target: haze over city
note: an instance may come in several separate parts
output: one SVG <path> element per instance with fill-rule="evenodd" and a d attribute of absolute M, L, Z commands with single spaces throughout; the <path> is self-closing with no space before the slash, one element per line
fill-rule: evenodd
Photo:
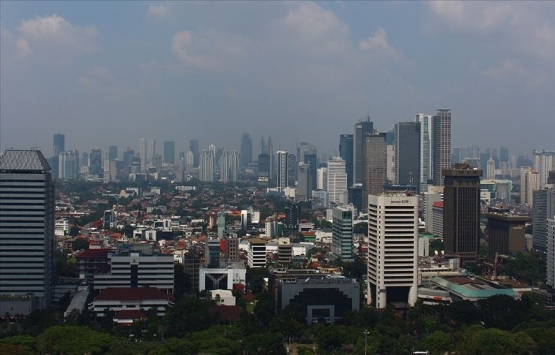
<path fill-rule="evenodd" d="M 396 121 L 412 121 L 416 113 L 434 114 L 437 108 L 451 108 L 453 116 L 453 146 L 475 144 L 482 148 L 508 146 L 512 154 L 531 155 L 532 150 L 552 147 L 555 128 L 553 97 L 555 72 L 555 6 L 550 2 L 364 2 L 0 2 L 1 49 L 0 104 L 0 149 L 35 147 L 50 153 L 53 133 L 65 133 L 67 147 L 86 150 L 93 146 L 115 145 L 137 149 L 140 137 L 154 137 L 157 141 L 174 140 L 178 151 L 187 150 L 190 138 L 198 138 L 205 149 L 210 143 L 237 150 L 242 132 L 249 132 L 254 141 L 271 134 L 276 148 L 292 149 L 295 142 L 308 141 L 329 155 L 337 151 L 339 133 L 352 133 L 353 123 L 369 114 L 377 130 L 388 131 Z"/>

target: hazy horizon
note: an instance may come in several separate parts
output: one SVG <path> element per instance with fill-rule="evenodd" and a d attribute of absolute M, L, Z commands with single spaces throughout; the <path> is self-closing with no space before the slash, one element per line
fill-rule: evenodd
<path fill-rule="evenodd" d="M 249 133 L 253 141 L 253 158 L 258 152 L 258 140 L 271 134 L 275 148 L 293 150 L 297 141 L 315 144 L 320 155 L 337 152 L 340 134 L 353 132 L 355 123 L 369 113 L 376 129 L 383 132 L 393 127 L 394 122 L 412 121 L 417 113 L 435 114 L 438 108 L 451 108 L 453 146 L 477 145 L 482 149 L 508 147 L 511 154 L 532 156 L 532 149 L 555 149 L 555 81 L 555 3 L 545 2 L 117 2 L 31 2 L 1 1 L 0 6 L 0 149 L 39 147 L 48 158 L 52 153 L 52 134 L 65 133 L 66 149 L 87 150 L 96 145 L 105 151 L 110 144 L 119 146 L 119 157 L 128 146 L 137 151 L 140 138 L 155 138 L 161 154 L 164 140 L 176 141 L 176 153 L 188 150 L 190 139 L 199 138 L 201 150 L 211 144 L 239 151 L 242 132 Z"/>

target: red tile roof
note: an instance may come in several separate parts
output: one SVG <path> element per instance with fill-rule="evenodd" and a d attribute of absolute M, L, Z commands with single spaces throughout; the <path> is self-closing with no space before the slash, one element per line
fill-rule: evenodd
<path fill-rule="evenodd" d="M 443 208 L 444 206 L 444 202 L 440 201 L 437 201 L 433 203 L 433 207 Z"/>
<path fill-rule="evenodd" d="M 218 305 L 220 306 L 216 306 L 211 309 L 211 313 L 218 315 L 221 321 L 226 321 L 224 322 L 239 320 L 242 311 L 242 307 L 237 306 Z"/>
<path fill-rule="evenodd" d="M 156 288 L 151 287 L 129 288 L 117 287 L 119 288 L 107 288 L 100 293 L 95 299 L 95 301 L 100 300 L 117 300 L 124 301 L 147 300 L 167 300 L 168 296 Z"/>
<path fill-rule="evenodd" d="M 134 319 L 132 320 L 145 319 L 146 315 L 140 310 L 122 310 L 118 312 L 117 312 L 113 319 Z"/>
<path fill-rule="evenodd" d="M 108 249 L 89 249 L 82 251 L 78 256 L 77 254 L 77 259 L 92 259 L 107 258 L 107 255 L 110 250 Z"/>

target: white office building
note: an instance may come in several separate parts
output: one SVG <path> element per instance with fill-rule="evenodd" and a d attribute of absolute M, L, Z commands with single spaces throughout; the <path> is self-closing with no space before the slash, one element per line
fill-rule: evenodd
<path fill-rule="evenodd" d="M 368 195 L 368 304 L 374 304 L 379 309 L 384 309 L 389 301 L 407 302 L 409 306 L 413 306 L 417 300 L 418 227 L 418 197 L 401 194 L 383 194 L 378 196 L 374 195 Z"/>
<path fill-rule="evenodd" d="M 348 202 L 347 175 L 346 170 L 346 162 L 342 158 L 338 157 L 334 157 L 333 159 L 328 161 L 327 178 L 327 183 L 328 199 L 329 203 L 332 203 L 338 205 L 343 204 L 347 204 Z"/>

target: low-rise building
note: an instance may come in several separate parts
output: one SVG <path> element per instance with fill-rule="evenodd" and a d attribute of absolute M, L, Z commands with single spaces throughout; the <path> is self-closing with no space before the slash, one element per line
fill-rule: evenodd
<path fill-rule="evenodd" d="M 89 310 L 94 312 L 95 316 L 101 318 L 107 316 L 107 312 L 114 312 L 134 310 L 136 311 L 147 310 L 154 308 L 158 317 L 163 317 L 167 311 L 173 304 L 170 300 L 168 295 L 156 288 L 152 287 L 117 287 L 104 289 L 94 300 L 89 306 Z"/>
<path fill-rule="evenodd" d="M 241 262 L 234 262 L 229 264 L 224 268 L 217 268 L 199 267 L 199 291 L 210 290 L 216 290 L 220 289 L 227 290 L 232 290 L 234 284 L 246 285 L 246 270 L 245 265 Z"/>

